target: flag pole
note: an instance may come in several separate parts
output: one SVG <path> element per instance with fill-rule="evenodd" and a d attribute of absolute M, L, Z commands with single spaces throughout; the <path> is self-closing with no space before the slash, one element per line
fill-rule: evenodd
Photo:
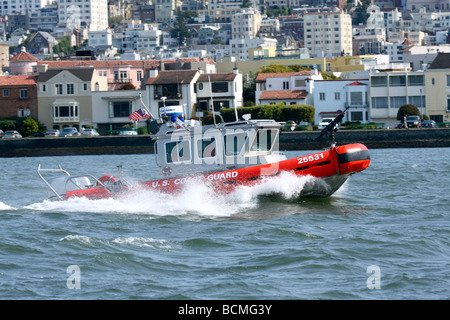
<path fill-rule="evenodd" d="M 150 111 L 145 104 L 142 97 L 142 93 L 140 91 L 139 94 L 141 103 L 146 111 L 151 117 L 153 119 L 155 119 Z"/>
<path fill-rule="evenodd" d="M 213 117 L 215 127 L 216 125 L 215 112 L 214 108 L 213 95 L 212 90 L 212 86 L 209 74 L 208 76 L 210 87 L 211 102 Z"/>

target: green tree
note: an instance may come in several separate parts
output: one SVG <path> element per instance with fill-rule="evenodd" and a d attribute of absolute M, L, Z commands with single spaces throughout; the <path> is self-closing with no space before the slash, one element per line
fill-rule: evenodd
<path fill-rule="evenodd" d="M 33 133 L 38 132 L 39 128 L 39 125 L 37 121 L 30 117 L 26 117 L 18 126 L 18 131 L 24 136 L 28 136 L 32 134 Z"/>
<path fill-rule="evenodd" d="M 418 108 L 415 106 L 411 104 L 405 104 L 400 107 L 397 114 L 397 120 L 403 120 L 404 116 L 407 115 L 407 116 L 412 115 L 416 115 L 420 116 L 420 112 Z"/>
<path fill-rule="evenodd" d="M 175 21 L 174 26 L 175 27 L 170 30 L 171 37 L 174 38 L 178 39 L 178 42 L 180 46 L 184 46 L 186 42 L 187 38 L 191 38 L 191 33 L 188 27 L 187 26 L 187 21 L 192 20 L 192 18 L 197 16 L 197 14 L 193 12 L 189 11 L 185 11 L 185 12 L 178 11 L 176 20 Z"/>
<path fill-rule="evenodd" d="M 290 68 L 286 66 L 279 64 L 270 64 L 269 66 L 265 67 L 261 67 L 259 72 L 257 73 L 277 73 L 288 72 L 292 72 L 294 71 Z"/>

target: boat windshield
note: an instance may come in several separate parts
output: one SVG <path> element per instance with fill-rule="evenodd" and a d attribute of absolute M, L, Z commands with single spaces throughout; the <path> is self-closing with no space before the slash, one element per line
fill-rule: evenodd
<path fill-rule="evenodd" d="M 278 130 L 270 129 L 261 129 L 259 130 L 258 130 L 257 134 L 250 148 L 250 151 L 270 151 L 275 140 Z"/>
<path fill-rule="evenodd" d="M 247 133 L 243 132 L 240 132 L 236 133 L 231 133 L 224 135 L 225 155 L 228 156 L 232 156 L 240 154 L 245 143 L 247 139 Z"/>
<path fill-rule="evenodd" d="M 190 161 L 191 157 L 190 156 L 190 145 L 189 141 L 185 140 L 181 140 L 183 141 L 179 141 L 169 142 L 165 144 L 166 152 L 166 159 L 167 163 L 176 162 L 186 161 Z"/>

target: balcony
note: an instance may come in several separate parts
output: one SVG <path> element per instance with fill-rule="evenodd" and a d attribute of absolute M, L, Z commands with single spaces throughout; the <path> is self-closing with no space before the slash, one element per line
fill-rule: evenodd
<path fill-rule="evenodd" d="M 108 84 L 120 84 L 131 83 L 132 81 L 132 79 L 126 78 L 122 78 L 118 79 L 108 80 Z"/>
<path fill-rule="evenodd" d="M 66 117 L 52 117 L 52 122 L 55 123 L 70 123 L 79 122 L 80 120 L 79 116 L 70 116 Z"/>

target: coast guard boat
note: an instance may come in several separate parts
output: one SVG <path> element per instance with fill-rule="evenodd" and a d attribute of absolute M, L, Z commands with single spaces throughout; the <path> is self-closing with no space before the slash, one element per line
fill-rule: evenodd
<path fill-rule="evenodd" d="M 325 135 L 332 139 L 331 148 L 313 154 L 287 159 L 285 155 L 278 150 L 280 132 L 284 124 L 270 120 L 252 120 L 248 115 L 244 115 L 242 120 L 231 122 L 203 126 L 193 120 L 182 121 L 182 106 L 160 107 L 159 131 L 154 135 L 156 163 L 160 171 L 160 178 L 153 180 L 131 184 L 123 177 L 121 167 L 117 176 L 107 175 L 97 178 L 91 175 L 81 175 L 73 176 L 60 167 L 56 169 L 46 169 L 38 167 L 37 172 L 47 186 L 49 199 L 64 200 L 75 197 L 85 197 L 89 199 L 99 199 L 119 196 L 144 189 L 155 190 L 168 193 L 178 191 L 191 181 L 198 181 L 209 184 L 218 193 L 228 193 L 240 186 L 252 186 L 279 175 L 283 172 L 289 172 L 299 176 L 310 176 L 315 177 L 305 184 L 300 196 L 310 196 L 327 197 L 337 191 L 352 174 L 363 171 L 369 166 L 370 160 L 369 151 L 364 145 L 359 143 L 336 146 L 334 140 L 334 134 L 345 113 L 340 115 L 323 130 L 319 138 Z M 50 179 L 45 178 L 43 174 L 55 171 L 63 175 Z"/>

